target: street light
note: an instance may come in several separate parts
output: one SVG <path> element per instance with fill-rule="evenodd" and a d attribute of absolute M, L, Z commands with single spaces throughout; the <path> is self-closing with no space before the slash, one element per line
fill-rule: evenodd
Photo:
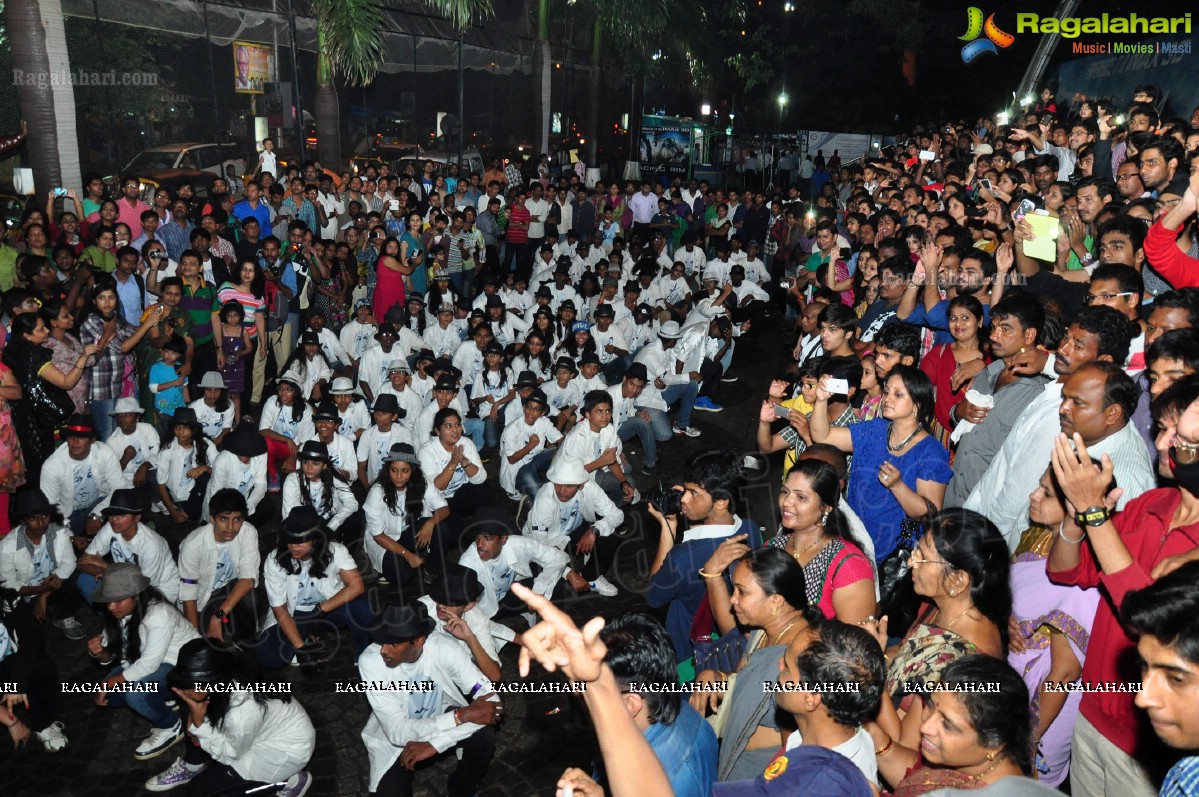
<path fill-rule="evenodd" d="M 784 92 L 780 92 L 777 99 L 781 111 L 787 105 L 789 100 L 788 95 Z"/>
<path fill-rule="evenodd" d="M 706 116 L 710 115 L 711 111 L 711 105 L 705 102 L 701 106 L 701 115 Z"/>

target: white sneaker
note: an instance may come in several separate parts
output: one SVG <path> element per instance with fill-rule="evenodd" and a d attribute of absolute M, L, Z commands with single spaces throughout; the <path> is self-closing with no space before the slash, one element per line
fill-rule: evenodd
<path fill-rule="evenodd" d="M 86 636 L 86 632 L 82 624 L 74 616 L 68 616 L 53 621 L 54 626 L 62 630 L 67 638 L 71 640 L 78 640 L 82 639 Z"/>
<path fill-rule="evenodd" d="M 602 596 L 607 597 L 613 597 L 617 595 L 619 591 L 611 582 L 601 575 L 590 583 L 593 591 Z"/>
<path fill-rule="evenodd" d="M 185 784 L 204 771 L 207 765 L 202 765 L 194 769 L 189 767 L 181 755 L 165 770 L 147 780 L 144 785 L 147 790 L 153 792 L 164 792 Z"/>
<path fill-rule="evenodd" d="M 701 431 L 691 426 L 685 427 L 674 426 L 673 429 L 674 434 L 678 436 L 684 436 L 694 438 L 701 435 Z"/>
<path fill-rule="evenodd" d="M 64 724 L 59 721 L 55 721 L 45 729 L 35 734 L 46 750 L 51 753 L 60 751 L 68 746 L 68 740 L 63 732 Z"/>
<path fill-rule="evenodd" d="M 134 758 L 138 760 L 147 760 L 158 756 L 184 738 L 182 723 L 177 720 L 173 727 L 164 729 L 158 728 L 152 729 L 149 735 L 139 744 L 134 753 Z"/>

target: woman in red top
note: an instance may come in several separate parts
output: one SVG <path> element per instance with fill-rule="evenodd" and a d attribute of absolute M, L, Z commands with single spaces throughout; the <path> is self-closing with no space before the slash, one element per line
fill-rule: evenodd
<path fill-rule="evenodd" d="M 970 383 L 966 382 L 954 388 L 952 379 L 955 372 L 964 364 L 980 359 L 990 363 L 990 357 L 984 352 L 980 337 L 983 321 L 983 311 L 981 303 L 975 298 L 969 295 L 956 297 L 950 301 L 947 314 L 953 342 L 936 346 L 921 360 L 920 367 L 933 382 L 936 393 L 934 412 L 935 418 L 946 432 L 954 428 L 950 418 L 950 410 L 963 399 Z"/>

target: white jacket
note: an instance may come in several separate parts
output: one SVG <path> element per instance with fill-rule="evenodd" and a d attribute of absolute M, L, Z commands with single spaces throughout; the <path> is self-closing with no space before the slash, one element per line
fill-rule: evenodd
<path fill-rule="evenodd" d="M 523 415 L 523 408 L 519 408 L 520 415 L 508 422 L 501 437 L 500 450 L 500 485 L 509 495 L 517 498 L 515 482 L 518 471 L 548 446 L 561 441 L 563 437 L 547 416 L 542 415 L 531 428 L 525 422 Z M 535 434 L 539 437 L 539 443 L 515 464 L 509 463 L 509 457 L 526 446 L 530 438 Z"/>
<path fill-rule="evenodd" d="M 226 451 L 217 454 L 205 497 L 202 512 L 202 518 L 208 518 L 208 503 L 212 496 L 221 489 L 230 488 L 238 490 L 246 497 L 249 514 L 253 514 L 266 493 L 268 488 L 267 473 L 267 453 L 252 458 L 248 464 L 243 464 L 236 454 Z"/>
<path fill-rule="evenodd" d="M 338 432 L 334 432 L 331 441 L 326 446 L 335 469 L 347 471 L 349 481 L 357 478 L 357 457 L 354 439 Z M 319 434 L 314 434 L 311 438 L 298 442 L 298 447 L 302 448 L 303 444 L 310 440 L 319 442 Z"/>
<path fill-rule="evenodd" d="M 193 448 L 185 449 L 174 440 L 159 453 L 158 481 L 159 485 L 166 485 L 173 501 L 186 501 L 190 495 L 196 480 L 187 476 L 186 472 L 200 464 L 199 453 L 201 448 L 205 451 L 207 464 L 212 467 L 217 452 L 216 448 L 208 439 L 202 438 L 194 441 Z"/>
<path fill-rule="evenodd" d="M 598 433 L 592 432 L 588 420 L 584 419 L 574 426 L 566 436 L 555 459 L 559 456 L 569 456 L 579 459 L 585 464 L 589 464 L 596 460 L 607 448 L 615 448 L 618 462 L 623 450 L 615 422 L 609 424 Z M 605 467 L 590 472 L 589 477 L 593 482 L 598 473 L 611 468 Z"/>
<path fill-rule="evenodd" d="M 196 412 L 197 418 L 206 436 L 214 440 L 223 432 L 233 428 L 235 419 L 232 401 L 223 413 L 208 405 L 202 397 L 187 405 Z"/>
<path fill-rule="evenodd" d="M 373 484 L 363 503 L 365 519 L 364 541 L 363 550 L 376 570 L 382 572 L 385 550 L 374 538 L 383 534 L 393 540 L 398 540 L 409 525 L 409 517 L 404 506 L 404 495 L 397 496 L 397 512 L 393 513 L 388 507 L 384 499 L 384 491 L 382 486 Z M 445 500 L 432 484 L 427 480 L 422 509 L 422 518 L 428 518 L 436 511 L 447 506 Z M 412 522 L 422 519 L 413 517 Z"/>
<path fill-rule="evenodd" d="M 373 482 L 383 467 L 383 459 L 388 453 L 392 445 L 403 443 L 413 444 L 411 433 L 402 423 L 394 422 L 388 432 L 382 432 L 377 425 L 370 425 L 362 434 L 357 443 L 356 454 L 357 463 L 365 463 L 368 482 Z M 357 478 L 357 464 L 353 470 Z"/>
<path fill-rule="evenodd" d="M 145 462 L 149 462 L 150 468 L 156 468 L 158 455 L 160 448 L 160 435 L 149 423 L 139 422 L 131 435 L 127 435 L 115 426 L 105 443 L 111 450 L 119 463 L 127 447 L 132 447 L 135 453 L 124 469 L 127 485 L 131 487 L 133 477 L 139 467 Z"/>
<path fill-rule="evenodd" d="M 87 546 L 86 553 L 98 556 L 111 555 L 114 563 L 131 562 L 137 564 L 143 575 L 150 579 L 152 586 L 161 592 L 173 603 L 177 603 L 180 589 L 179 573 L 168 543 L 162 536 L 144 524 L 138 523 L 137 530 L 132 540 L 127 541 L 115 532 L 107 521 Z"/>
<path fill-rule="evenodd" d="M 516 580 L 532 577 L 533 572 L 529 564 L 536 563 L 542 568 L 534 580 L 533 591 L 549 599 L 554 587 L 569 569 L 569 557 L 563 551 L 536 540 L 520 536 L 509 536 L 500 553 L 500 557 L 517 576 Z M 459 564 L 475 571 L 483 587 L 483 592 L 478 601 L 478 608 L 489 618 L 494 617 L 504 596 L 497 594 L 497 588 L 492 578 L 491 569 L 479 556 L 477 546 L 471 544 L 460 555 Z"/>
<path fill-rule="evenodd" d="M 238 691 L 230 694 L 230 704 L 220 728 L 206 719 L 199 728 L 189 728 L 203 750 L 219 763 L 230 766 L 245 780 L 269 783 L 285 781 L 305 768 L 315 748 L 316 736 L 314 726 L 302 705 L 294 698 L 287 702 L 271 699 L 260 705 L 248 691 Z"/>
<path fill-rule="evenodd" d="M 499 667 L 500 662 L 496 647 L 495 640 L 491 632 L 491 622 L 482 613 L 476 605 L 463 613 L 462 618 L 475 635 L 485 654 Z M 444 622 L 437 617 L 437 605 L 431 597 L 425 595 L 417 599 L 424 604 L 430 616 L 437 625 L 431 635 L 439 635 L 451 640 L 460 647 L 474 660 L 469 646 L 465 641 L 453 636 L 448 630 Z"/>
<path fill-rule="evenodd" d="M 302 402 L 300 421 L 293 421 L 292 408 L 282 405 L 276 395 L 266 399 L 263 403 L 258 427 L 260 431 L 267 430 L 275 432 L 295 441 L 310 439 L 315 433 L 312 418 L 312 413 L 308 406 L 307 402 Z"/>
<path fill-rule="evenodd" d="M 220 547 L 214 537 L 212 524 L 208 523 L 192 531 L 180 545 L 179 566 L 181 585 L 179 598 L 181 602 L 195 601 L 199 611 L 207 604 L 213 590 Z M 245 521 L 237 537 L 225 544 L 232 547 L 235 580 L 250 579 L 257 585 L 261 568 L 261 559 L 258 546 L 258 532 L 251 522 Z"/>
<path fill-rule="evenodd" d="M 313 507 L 331 530 L 337 531 L 358 509 L 358 503 L 350 489 L 349 484 L 334 477 L 332 485 L 332 499 L 328 516 L 321 513 L 324 486 L 322 481 L 309 482 L 308 487 Z M 282 517 L 285 521 L 291 511 L 304 503 L 301 490 L 300 479 L 305 478 L 302 472 L 298 471 L 286 476 L 282 488 Z"/>
<path fill-rule="evenodd" d="M 30 586 L 38 586 L 31 581 L 34 570 L 32 558 L 27 550 L 17 544 L 18 533 L 22 527 L 18 526 L 0 540 L 0 587 L 7 589 L 18 590 Z M 57 525 L 52 547 L 55 563 L 53 574 L 65 582 L 75 570 L 76 556 L 72 546 L 70 530 Z M 47 529 L 46 535 L 51 534 L 50 529 Z"/>
<path fill-rule="evenodd" d="M 201 637 L 178 609 L 167 603 L 155 602 L 150 605 L 142 619 L 139 629 L 141 647 L 139 659 L 131 662 L 121 656 L 121 662 L 124 668 L 122 674 L 127 681 L 141 681 L 156 672 L 163 663 L 175 665 L 180 650 L 185 643 Z M 101 641 L 106 647 L 110 641 L 105 631 Z M 130 620 L 128 616 L 120 622 L 123 630 Z"/>
<path fill-rule="evenodd" d="M 272 610 L 268 612 L 263 630 L 273 627 L 277 622 L 273 608 L 285 605 L 287 613 L 294 616 L 297 610 L 300 576 L 306 574 L 310 568 L 311 560 L 301 564 L 301 573 L 292 575 L 286 572 L 277 560 L 276 556 L 273 552 L 265 561 L 263 569 L 263 578 L 269 606 Z M 332 560 L 326 568 L 324 577 L 313 580 L 322 600 L 327 600 L 340 591 L 345 585 L 341 572 L 347 570 L 357 570 L 357 566 L 347 548 L 338 542 L 329 541 L 329 549 L 332 554 Z"/>
<path fill-rule="evenodd" d="M 59 508 L 64 517 L 69 517 L 76 508 L 87 509 L 94 513 L 98 513 L 108 506 L 112 492 L 127 486 L 126 480 L 118 459 L 106 444 L 93 444 L 87 458 L 78 461 L 71 459 L 67 445 L 61 445 L 45 461 L 40 478 L 40 488 L 50 503 Z M 89 467 L 99 500 L 94 506 L 87 507 L 75 504 L 80 497 L 78 488 L 81 479 L 85 478 Z"/>
<path fill-rule="evenodd" d="M 378 643 L 368 646 L 359 657 L 358 668 L 362 680 L 369 685 L 376 683 L 411 682 L 429 680 L 435 685 L 439 700 L 425 716 L 412 716 L 412 692 L 405 690 L 371 690 L 366 693 L 372 712 L 361 735 L 370 760 L 369 789 L 373 792 L 383 776 L 395 764 L 406 745 L 412 741 L 428 742 L 439 752 L 445 752 L 478 731 L 483 726 L 467 722 L 456 726 L 452 709 L 465 707 L 472 698 L 493 692 L 492 683 L 476 666 L 468 653 L 439 634 L 430 634 L 425 641 L 420 658 L 416 662 L 389 667 L 383 661 Z"/>
<path fill-rule="evenodd" d="M 530 538 L 562 550 L 566 548 L 570 534 L 577 528 L 562 528 L 560 518 L 560 509 L 564 506 L 559 500 L 552 483 L 547 483 L 538 490 L 522 533 Z M 600 536 L 608 537 L 624 522 L 624 514 L 593 481 L 584 484 L 572 501 L 579 501 L 580 518 L 584 525 L 590 524 Z"/>

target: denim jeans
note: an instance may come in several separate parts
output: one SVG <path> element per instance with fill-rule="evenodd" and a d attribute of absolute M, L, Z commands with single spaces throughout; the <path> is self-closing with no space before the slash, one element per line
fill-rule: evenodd
<path fill-rule="evenodd" d="M 370 644 L 369 627 L 375 617 L 366 596 L 360 596 L 321 617 L 314 612 L 293 615 L 302 637 L 323 626 L 349 629 L 353 643 L 355 658 Z M 296 653 L 296 649 L 282 631 L 281 626 L 275 625 L 263 632 L 259 639 L 256 654 L 262 667 L 269 670 L 279 669 L 288 665 Z"/>
<path fill-rule="evenodd" d="M 99 440 L 107 440 L 114 428 L 113 418 L 110 414 L 116 403 L 115 399 L 108 400 L 92 400 L 90 404 L 92 416 Z"/>
<path fill-rule="evenodd" d="M 678 410 L 675 425 L 680 428 L 686 428 L 690 426 L 694 404 L 699 392 L 699 382 L 689 381 L 687 383 L 668 386 L 662 393 L 663 400 L 669 407 L 678 401 Z M 652 417 L 655 411 L 650 411 Z M 655 416 L 655 426 L 657 421 Z"/>
<path fill-rule="evenodd" d="M 647 410 L 639 408 L 638 413 L 644 412 L 651 418 L 648 422 L 637 413 L 620 425 L 618 435 L 622 441 L 626 441 L 638 437 L 644 451 L 644 467 L 653 468 L 657 463 L 657 443 L 669 440 L 672 434 L 669 422 L 664 413 L 659 410 Z M 654 421 L 654 413 L 658 414 L 660 419 L 656 424 Z"/>
<path fill-rule="evenodd" d="M 516 474 L 515 483 L 516 490 L 532 499 L 536 496 L 537 491 L 547 482 L 545 475 L 552 462 L 556 449 L 545 449 L 534 457 L 531 461 L 520 468 Z"/>
<path fill-rule="evenodd" d="M 146 719 L 156 728 L 163 729 L 172 728 L 180 719 L 176 710 L 167 706 L 166 701 L 175 697 L 167 684 L 167 676 L 174 668 L 173 664 L 163 663 L 156 671 L 135 683 L 157 685 L 157 691 L 133 692 L 107 692 L 107 704 L 112 707 L 127 707 Z M 124 668 L 120 666 L 108 673 L 110 677 L 121 673 Z"/>
<path fill-rule="evenodd" d="M 473 282 L 474 270 L 465 270 L 450 274 L 451 284 L 455 292 L 460 296 L 468 298 L 473 298 Z"/>
<path fill-rule="evenodd" d="M 475 445 L 477 449 L 481 450 L 485 447 L 484 443 L 485 437 L 485 424 L 483 420 L 478 418 L 463 418 L 462 420 L 464 433 L 469 437 Z"/>

